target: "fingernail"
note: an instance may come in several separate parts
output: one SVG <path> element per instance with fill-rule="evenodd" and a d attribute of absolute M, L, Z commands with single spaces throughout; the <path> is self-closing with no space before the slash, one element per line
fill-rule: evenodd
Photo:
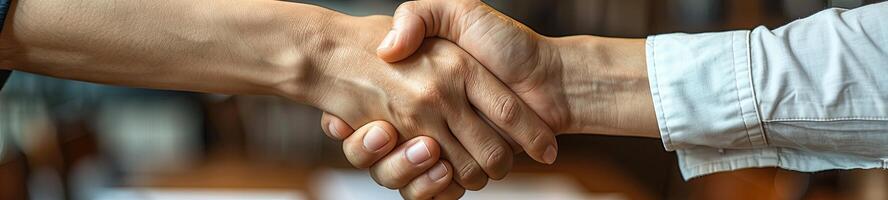
<path fill-rule="evenodd" d="M 429 170 L 428 174 L 429 178 L 435 182 L 439 181 L 440 180 L 445 177 L 447 173 L 447 169 L 443 162 L 439 162 L 436 166 Z"/>
<path fill-rule="evenodd" d="M 389 138 L 388 134 L 381 128 L 377 126 L 373 126 L 364 137 L 363 144 L 365 149 L 371 151 L 376 151 L 380 149 L 388 142 Z"/>
<path fill-rule="evenodd" d="M 424 141 L 420 141 L 407 149 L 406 153 L 407 158 L 411 163 L 415 164 L 419 164 L 429 159 L 431 155 Z"/>
<path fill-rule="evenodd" d="M 332 122 L 328 124 L 328 130 L 330 133 L 332 135 L 337 138 L 342 139 L 342 134 L 341 136 L 335 124 L 336 123 L 332 123 Z"/>
<path fill-rule="evenodd" d="M 556 159 L 557 155 L 557 151 L 554 145 L 550 145 L 546 150 L 543 155 L 543 157 L 544 161 L 548 164 L 553 164 Z"/>
<path fill-rule="evenodd" d="M 394 45 L 395 40 L 397 37 L 397 32 L 393 30 L 392 30 L 388 32 L 384 39 L 381 43 L 377 49 L 378 50 L 390 48 Z"/>

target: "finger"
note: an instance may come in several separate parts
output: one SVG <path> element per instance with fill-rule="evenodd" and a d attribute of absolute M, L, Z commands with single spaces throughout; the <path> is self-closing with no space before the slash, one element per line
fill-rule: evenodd
<path fill-rule="evenodd" d="M 377 56 L 383 60 L 389 62 L 397 62 L 411 55 L 418 49 L 426 35 L 426 25 L 422 18 L 413 12 L 414 6 L 419 2 L 411 1 L 403 4 L 397 9 L 393 17 L 393 27 L 383 40 L 377 49 Z"/>
<path fill-rule="evenodd" d="M 331 114 L 324 112 L 321 121 L 322 129 L 328 137 L 340 141 L 345 139 L 351 135 L 355 130 L 341 119 Z"/>
<path fill-rule="evenodd" d="M 487 184 L 488 177 L 480 166 L 451 133 L 444 123 L 440 123 L 436 128 L 435 125 L 418 129 L 419 130 L 427 133 L 417 135 L 426 135 L 426 144 L 430 151 L 436 156 L 440 153 L 440 156 L 450 161 L 454 168 L 455 180 L 466 188 L 479 189 L 483 188 Z M 410 170 L 412 165 L 424 165 L 428 160 L 423 160 L 424 158 L 419 150 L 421 146 L 417 146 L 415 151 L 411 151 L 402 153 L 398 152 L 399 149 L 410 149 L 408 145 L 401 145 L 398 149 L 378 162 L 378 163 L 371 167 L 371 173 L 380 185 L 392 188 L 399 188 L 426 170 Z M 430 145 L 429 141 L 437 142 Z M 434 151 L 438 148 L 442 149 L 439 151 Z M 436 158 L 430 160 L 436 160 Z"/>
<path fill-rule="evenodd" d="M 396 145 L 398 136 L 395 128 L 389 123 L 382 121 L 376 121 L 364 125 L 343 141 L 343 151 L 348 161 L 354 166 L 360 168 L 367 168 L 371 166 L 384 156 L 388 154 Z"/>
<path fill-rule="evenodd" d="M 443 130 L 443 134 L 435 134 L 429 135 L 433 138 L 441 145 L 442 151 L 442 158 L 446 159 L 453 165 L 455 172 L 455 180 L 464 188 L 472 190 L 479 190 L 486 186 L 488 179 L 487 175 L 476 160 L 472 156 L 465 148 L 463 144 L 456 139 L 446 125 L 442 123 L 440 127 L 436 127 L 430 130 Z"/>
<path fill-rule="evenodd" d="M 420 136 L 407 141 L 402 144 L 389 154 L 384 157 L 370 168 L 370 174 L 376 182 L 385 187 L 392 189 L 401 188 L 436 164 L 440 156 L 440 150 L 436 141 L 430 137 Z"/>
<path fill-rule="evenodd" d="M 543 120 L 508 88 L 483 67 L 473 67 L 474 72 L 471 77 L 467 80 L 466 89 L 469 100 L 475 107 L 497 126 L 507 134 L 527 152 L 531 157 L 539 162 L 550 164 L 554 162 L 557 156 L 557 146 L 554 133 Z"/>
<path fill-rule="evenodd" d="M 477 113 L 468 106 L 470 105 L 465 105 L 465 109 L 461 112 L 448 124 L 455 137 L 456 137 L 490 178 L 497 180 L 502 179 L 512 167 L 512 160 L 513 156 L 511 148 L 493 128 L 477 115 Z"/>
<path fill-rule="evenodd" d="M 453 200 L 461 198 L 465 193 L 466 189 L 463 188 L 459 185 L 455 183 L 451 183 L 444 191 L 433 197 L 433 199 L 440 200 Z"/>
<path fill-rule="evenodd" d="M 447 161 L 441 160 L 425 173 L 417 177 L 406 186 L 399 190 L 402 196 L 406 199 L 429 199 L 445 190 L 453 182 L 452 177 L 452 167 Z"/>
<path fill-rule="evenodd" d="M 495 126 L 491 126 L 501 137 L 503 139 L 508 143 L 511 148 L 513 154 L 519 154 L 524 152 L 520 145 L 519 145 L 506 133 L 498 127 L 494 125 Z M 494 123 L 491 121 L 484 115 L 476 110 L 477 115 L 485 121 L 485 123 L 493 125 Z"/>
<path fill-rule="evenodd" d="M 461 35 L 470 27 L 465 24 L 467 19 L 462 16 L 467 15 L 473 9 L 486 4 L 478 0 L 428 0 L 426 1 L 411 1 L 401 4 L 394 13 L 392 29 L 377 49 L 377 55 L 384 60 L 388 62 L 394 62 L 402 60 L 415 52 L 421 44 L 424 37 L 432 37 L 434 36 L 444 38 L 459 44 Z"/>

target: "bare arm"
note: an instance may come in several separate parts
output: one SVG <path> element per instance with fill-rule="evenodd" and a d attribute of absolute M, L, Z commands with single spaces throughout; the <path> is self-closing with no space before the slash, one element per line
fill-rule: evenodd
<path fill-rule="evenodd" d="M 203 0 L 186 1 L 168 0 L 94 1 L 84 0 L 52 1 L 19 0 L 14 2 L 0 39 L 0 54 L 3 68 L 43 74 L 63 78 L 127 86 L 236 94 L 275 94 L 282 84 L 308 81 L 310 73 L 322 57 L 322 49 L 317 48 L 323 31 L 322 23 L 308 23 L 330 20 L 331 11 L 315 6 L 274 1 L 251 0 L 247 1 L 225 1 Z M 309 91 L 302 91 L 297 100 L 305 101 Z"/>
<path fill-rule="evenodd" d="M 645 39 L 630 39 L 608 38 L 589 36 L 573 36 L 560 38 L 549 38 L 550 42 L 558 47 L 563 73 L 563 81 L 564 93 L 568 103 L 571 122 L 562 132 L 651 137 L 656 138 L 660 137 L 651 96 L 645 58 Z"/>
<path fill-rule="evenodd" d="M 511 167 L 512 151 L 507 142 L 476 113 L 484 114 L 493 124 L 509 133 L 535 160 L 551 164 L 556 158 L 557 147 L 552 130 L 504 85 L 460 48 L 449 42 L 432 39 L 417 54 L 397 63 L 387 63 L 375 57 L 375 47 L 383 38 L 392 20 L 385 16 L 357 17 L 347 16 L 315 6 L 267 0 L 220 1 L 216 0 L 117 0 L 101 1 L 79 0 L 57 1 L 17 0 L 14 5 L 0 38 L 0 67 L 70 79 L 127 86 L 220 93 L 276 95 L 314 106 L 340 117 L 349 124 L 357 126 L 377 119 L 392 122 L 401 141 L 422 135 L 431 137 L 441 144 L 442 157 L 454 161 L 455 178 L 462 188 L 479 189 L 486 184 L 488 176 L 495 179 L 502 178 Z M 434 158 L 419 164 L 429 167 L 436 163 Z M 394 144 L 379 147 L 371 144 L 367 148 L 392 148 Z M 387 187 L 401 187 L 395 182 L 387 182 Z"/>

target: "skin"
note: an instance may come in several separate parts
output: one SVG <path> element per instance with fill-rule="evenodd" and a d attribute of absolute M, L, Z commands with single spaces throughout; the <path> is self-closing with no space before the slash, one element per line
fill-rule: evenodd
<path fill-rule="evenodd" d="M 436 37 L 454 42 L 474 57 L 508 86 L 558 134 L 597 134 L 659 138 L 659 134 L 646 72 L 644 39 L 626 39 L 589 36 L 548 37 L 537 34 L 529 28 L 477 0 L 422 0 L 403 3 L 395 13 L 390 43 L 381 43 L 376 54 L 388 62 L 396 62 L 417 53 L 415 49 L 423 44 L 423 38 Z M 446 182 L 425 182 L 423 176 L 417 176 L 412 179 L 380 177 L 376 180 L 412 180 L 399 190 L 406 199 L 448 199 L 460 197 L 465 191 L 439 189 L 450 184 Z M 365 159 L 374 171 L 417 171 L 424 172 L 427 168 L 420 166 L 391 166 L 390 161 L 405 159 L 402 152 L 377 152 L 373 155 L 382 159 Z M 339 138 L 347 138 L 353 131 L 334 116 L 325 114 L 322 124 L 343 127 L 335 131 Z M 385 121 L 373 122 L 378 126 L 385 126 Z M 350 145 L 347 139 L 343 145 Z"/>
<path fill-rule="evenodd" d="M 389 122 L 383 129 L 387 138 L 407 145 L 423 140 L 430 158 L 415 165 L 424 169 L 416 172 L 395 173 L 385 170 L 374 170 L 376 180 L 386 187 L 412 191 L 458 191 L 483 188 L 489 178 L 501 179 L 511 168 L 513 150 L 501 135 L 508 137 L 535 159 L 545 163 L 554 163 L 557 147 L 552 128 L 503 83 L 461 48 L 444 39 L 428 39 L 416 48 L 415 53 L 395 63 L 388 63 L 376 57 L 376 48 L 392 25 L 392 18 L 383 16 L 352 17 L 310 5 L 264 0 L 219 1 L 211 0 L 154 0 L 100 1 L 78 0 L 56 1 L 18 0 L 13 3 L 0 39 L 0 67 L 68 79 L 135 87 L 233 94 L 276 95 L 319 108 L 338 117 L 343 127 L 353 127 L 375 121 Z M 439 163 L 444 166 L 446 179 L 447 185 L 435 187 L 406 183 Z M 354 146 L 345 152 L 368 151 L 372 153 L 407 151 L 388 142 L 375 149 Z M 397 162 L 380 157 L 365 158 L 357 153 L 347 156 L 357 167 L 368 167 L 372 161 Z M 437 162 L 440 156 L 449 162 Z"/>
<path fill-rule="evenodd" d="M 622 135 L 657 136 L 644 72 L 643 41 L 588 37 L 546 38 L 476 1 L 423 1 L 405 4 L 399 11 L 395 30 L 418 34 L 392 38 L 393 46 L 380 49 L 379 56 L 392 63 L 380 62 L 375 45 L 381 43 L 393 21 L 387 17 L 350 17 L 314 6 L 263 0 L 222 1 L 201 0 L 185 1 L 51 1 L 19 0 L 14 2 L 0 39 L 0 67 L 70 79 L 126 86 L 234 94 L 276 95 L 320 108 L 336 116 L 335 129 L 346 129 L 378 120 L 389 122 L 375 125 L 384 129 L 390 140 L 397 140 L 367 154 L 359 139 L 344 140 L 347 156 L 357 167 L 370 167 L 375 180 L 385 186 L 399 189 L 406 198 L 458 198 L 467 189 L 481 189 L 489 178 L 502 178 L 510 167 L 512 150 L 506 143 L 512 141 L 540 162 L 551 163 L 557 150 L 553 133 L 618 133 Z M 426 145 L 430 158 L 418 164 L 403 164 L 407 147 L 421 142 Z M 444 166 L 445 178 L 431 180 L 429 171 L 439 164 Z M 422 39 L 426 37 L 438 37 L 457 43 L 459 47 L 440 39 Z M 508 138 L 497 138 L 497 130 Z"/>

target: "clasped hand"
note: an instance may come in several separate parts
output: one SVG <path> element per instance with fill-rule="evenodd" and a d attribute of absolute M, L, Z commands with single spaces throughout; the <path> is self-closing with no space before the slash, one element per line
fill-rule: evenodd
<path fill-rule="evenodd" d="M 331 66 L 354 66 L 326 72 L 332 77 L 318 80 L 331 80 L 333 87 L 323 99 L 336 106 L 322 107 L 326 112 L 322 124 L 326 133 L 334 138 L 344 139 L 343 149 L 349 161 L 358 168 L 371 168 L 371 174 L 378 183 L 388 188 L 399 189 L 405 198 L 420 199 L 435 197 L 460 197 L 465 189 L 478 190 L 486 184 L 488 178 L 502 179 L 511 167 L 513 152 L 525 151 L 537 161 L 551 164 L 555 160 L 557 149 L 553 130 L 563 130 L 569 123 L 564 95 L 561 86 L 560 59 L 543 37 L 478 1 L 429 1 L 405 2 L 396 12 L 392 29 L 382 40 L 376 52 L 360 49 L 337 51 L 336 56 L 364 56 L 375 53 L 381 60 L 369 63 L 346 62 L 327 64 Z M 446 19 L 459 19 L 458 22 L 474 22 L 469 24 L 440 23 Z M 392 138 L 396 138 L 402 145 L 396 148 Z M 439 11 L 449 15 L 435 16 Z M 351 127 L 362 127 L 356 133 Z M 347 104 L 359 99 L 360 104 Z M 438 163 L 439 150 L 443 159 Z M 424 39 L 428 36 L 442 39 Z"/>

